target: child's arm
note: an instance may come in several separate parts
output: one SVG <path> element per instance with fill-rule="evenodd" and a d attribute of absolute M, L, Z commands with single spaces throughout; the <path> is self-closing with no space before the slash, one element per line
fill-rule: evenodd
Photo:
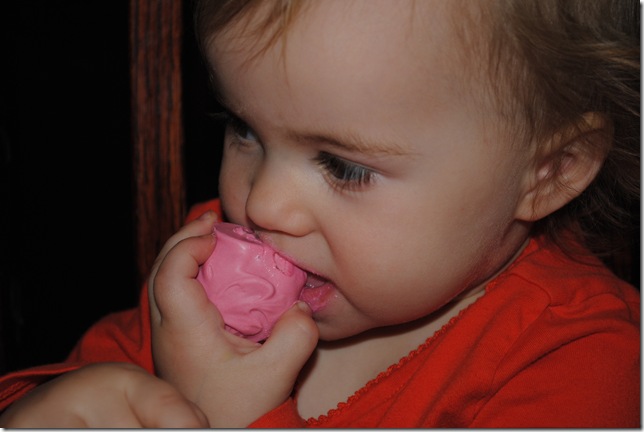
<path fill-rule="evenodd" d="M 208 417 L 211 427 L 245 427 L 261 415 L 278 406 L 288 398 L 300 370 L 317 344 L 317 329 L 307 308 L 294 307 L 284 314 L 273 330 L 271 337 L 262 345 L 234 336 L 225 330 L 221 316 L 214 305 L 207 299 L 204 289 L 196 279 L 199 267 L 211 254 L 216 241 L 211 234 L 216 217 L 211 212 L 183 228 L 166 243 L 153 269 L 149 284 L 153 351 L 155 366 L 159 376 L 176 386 L 186 397 L 196 403 Z"/>
<path fill-rule="evenodd" d="M 0 417 L 0 426 L 10 428 L 136 428 L 140 427 L 163 428 L 201 428 L 209 426 L 207 420 L 202 412 L 170 385 L 135 365 L 124 363 L 103 363 L 84 367 L 68 373 L 40 386 L 12 405 Z"/>

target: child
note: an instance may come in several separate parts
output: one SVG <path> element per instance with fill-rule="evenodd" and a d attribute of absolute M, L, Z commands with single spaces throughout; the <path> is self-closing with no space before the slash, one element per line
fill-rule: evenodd
<path fill-rule="evenodd" d="M 633 2 L 535 0 L 486 2 L 345 0 L 318 2 L 203 1 L 197 3 L 197 25 L 203 52 L 211 67 L 214 87 L 228 119 L 220 181 L 220 199 L 194 208 L 186 226 L 165 243 L 137 310 L 108 316 L 87 333 L 65 363 L 9 374 L 2 383 L 2 426 L 49 427 L 240 427 L 639 427 L 639 293 L 618 279 L 587 251 L 597 245 L 590 228 L 605 230 L 621 212 L 612 199 L 639 195 L 639 5 Z M 194 276 L 213 249 L 215 215 L 248 226 L 310 274 L 300 302 L 284 315 L 263 345 L 230 335 Z"/>

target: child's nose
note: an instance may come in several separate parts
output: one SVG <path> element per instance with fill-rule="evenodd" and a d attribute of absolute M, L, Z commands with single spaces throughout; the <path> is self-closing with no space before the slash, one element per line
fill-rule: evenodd
<path fill-rule="evenodd" d="M 265 160 L 256 172 L 252 180 L 249 194 L 246 203 L 246 214 L 253 224 L 263 230 L 281 232 L 290 235 L 300 237 L 310 233 L 313 227 L 313 215 L 307 205 L 309 193 L 307 195 L 306 178 L 299 171 L 286 163 L 278 161 Z"/>

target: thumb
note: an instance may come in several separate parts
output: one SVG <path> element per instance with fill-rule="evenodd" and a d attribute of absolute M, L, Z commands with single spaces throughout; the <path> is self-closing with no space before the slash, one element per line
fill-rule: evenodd
<path fill-rule="evenodd" d="M 306 303 L 299 301 L 282 315 L 272 330 L 271 334 L 264 344 L 261 350 L 276 372 L 282 375 L 283 379 L 287 381 L 292 385 L 295 381 L 300 371 L 313 352 L 318 342 L 319 334 L 317 326 L 311 317 L 311 311 Z"/>

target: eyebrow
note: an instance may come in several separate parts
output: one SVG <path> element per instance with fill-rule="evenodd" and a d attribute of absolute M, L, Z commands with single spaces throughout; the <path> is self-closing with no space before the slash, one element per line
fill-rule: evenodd
<path fill-rule="evenodd" d="M 228 111 L 233 111 L 229 108 L 230 106 L 227 100 L 224 96 L 221 86 L 219 82 L 213 74 L 213 72 L 210 72 L 210 79 L 209 86 L 211 93 L 211 95 L 214 99 L 216 104 L 220 107 Z"/>
<path fill-rule="evenodd" d="M 409 152 L 400 145 L 396 143 L 391 143 L 365 140 L 357 135 L 349 133 L 337 136 L 330 134 L 302 134 L 293 132 L 289 134 L 289 138 L 297 142 L 306 143 L 311 143 L 325 145 L 335 148 L 345 150 L 351 152 L 361 153 L 375 155 L 392 155 L 399 156 L 409 154 Z"/>
<path fill-rule="evenodd" d="M 371 155 L 386 155 L 401 156 L 409 154 L 409 150 L 397 143 L 364 140 L 358 135 L 351 133 L 342 134 L 335 136 L 331 133 L 300 133 L 292 131 L 288 134 L 288 138 L 296 142 L 303 144 L 313 144 L 324 145 L 354 153 L 361 153 Z M 217 103 L 223 109 L 231 115 L 244 121 L 241 117 L 242 109 L 235 109 L 231 103 L 226 99 L 223 92 L 219 91 L 220 87 L 215 83 L 213 86 L 213 92 Z"/>

